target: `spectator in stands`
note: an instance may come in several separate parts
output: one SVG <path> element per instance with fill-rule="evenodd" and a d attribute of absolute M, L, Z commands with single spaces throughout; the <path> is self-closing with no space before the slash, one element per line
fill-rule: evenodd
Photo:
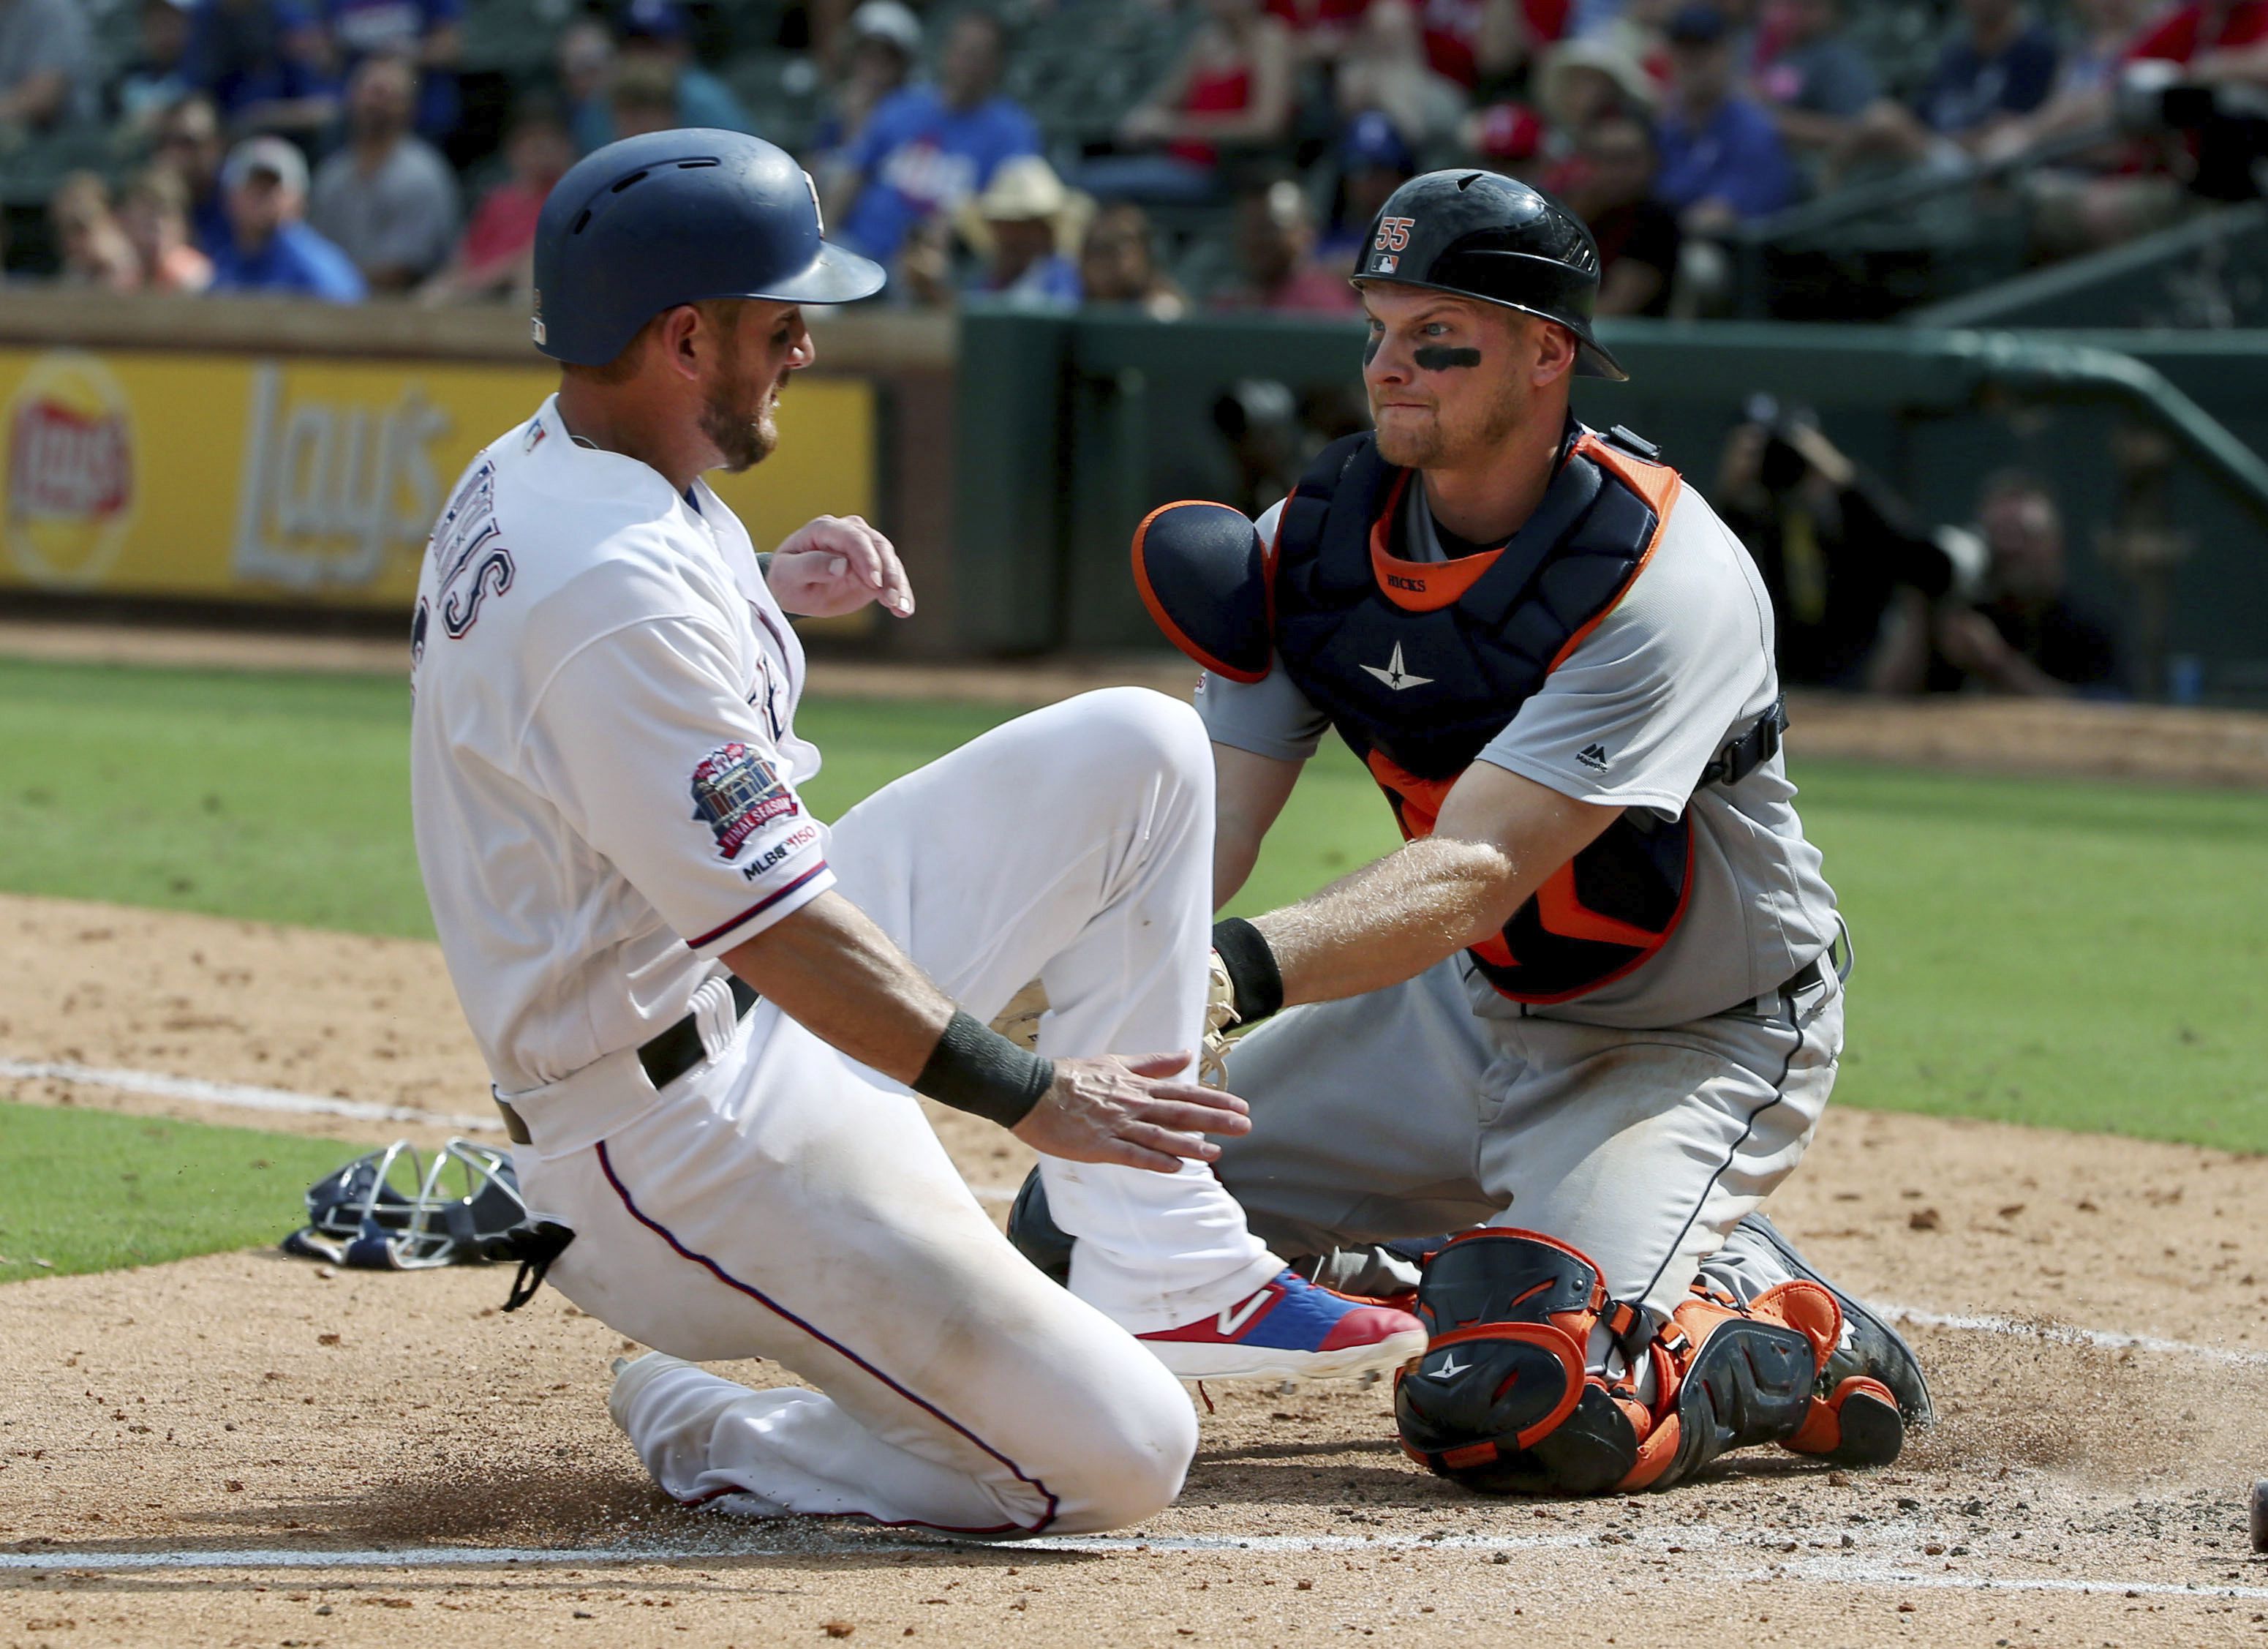
<path fill-rule="evenodd" d="M 93 44 L 87 15 L 79 0 L 0 0 L 0 130 L 11 128 L 44 130 L 60 124 L 92 118 L 98 105 Z"/>
<path fill-rule="evenodd" d="M 64 176 L 49 199 L 48 214 L 61 256 L 60 282 L 65 285 L 92 287 L 120 293 L 135 292 L 141 285 L 141 269 L 131 245 L 112 211 L 107 188 L 99 174 L 81 170 Z"/>
<path fill-rule="evenodd" d="M 1090 226 L 1080 251 L 1079 274 L 1084 302 L 1090 305 L 1123 305 L 1136 307 L 1153 320 L 1168 322 L 1184 318 L 1189 307 L 1185 294 L 1159 269 L 1152 232 L 1145 211 L 1132 203 L 1121 203 L 1102 208 Z"/>
<path fill-rule="evenodd" d="M 1638 60 L 1614 45 L 1597 40 L 1573 39 L 1559 41 L 1541 55 L 1535 78 L 1535 100 L 1540 112 L 1553 129 L 1576 136 L 1595 121 L 1620 115 L 1650 119 L 1660 100 L 1660 91 Z"/>
<path fill-rule="evenodd" d="M 848 246 L 880 263 L 890 263 L 915 224 L 950 214 L 961 202 L 986 187 L 1004 161 L 1042 151 L 1039 129 L 1028 113 L 997 92 L 1005 44 L 1002 24 L 988 12 L 971 11 L 957 15 L 945 42 L 936 84 L 907 87 L 880 105 L 849 154 L 849 165 L 825 215 Z"/>
<path fill-rule="evenodd" d="M 1341 115 L 1348 119 L 1371 112 L 1387 116 L 1402 139 L 1420 152 L 1454 135 L 1467 112 L 1468 101 L 1464 88 L 1429 66 L 1418 11 L 1410 0 L 1371 0 L 1336 78 L 1336 100 Z"/>
<path fill-rule="evenodd" d="M 1679 10 L 1668 26 L 1671 94 L 1657 135 L 1661 163 L 1655 192 L 1676 212 L 1688 236 L 1719 237 L 1742 220 L 1765 216 L 1792 203 L 1797 194 L 1795 172 L 1771 115 L 1735 92 L 1732 43 L 1727 18 L 1713 5 L 1696 4 Z"/>
<path fill-rule="evenodd" d="M 314 229 L 347 253 L 374 292 L 407 292 L 433 272 L 447 256 L 459 226 L 459 203 L 454 176 L 440 154 L 413 132 L 417 102 L 416 69 L 405 56 L 380 55 L 363 60 L 349 85 L 346 144 L 315 172 L 308 218 Z"/>
<path fill-rule="evenodd" d="M 1395 189 L 1418 173 L 1417 159 L 1391 120 L 1382 113 L 1372 111 L 1357 115 L 1342 133 L 1338 156 L 1338 171 L 1328 225 L 1317 244 L 1316 255 L 1322 263 L 1353 269 L 1377 214 Z"/>
<path fill-rule="evenodd" d="M 1881 97 L 1881 83 L 1867 58 L 1846 35 L 1840 0 L 1769 0 L 1751 85 L 1759 100 L 1771 114 L 1784 142 L 1796 153 L 1824 159 L 1848 145 L 1862 117 Z"/>
<path fill-rule="evenodd" d="M 418 290 L 421 299 L 434 304 L 512 295 L 532 290 L 532 248 L 541 207 L 552 187 L 577 159 L 574 144 L 558 107 L 544 98 L 531 95 L 516 104 L 503 147 L 509 174 L 484 195 L 449 261 Z"/>
<path fill-rule="evenodd" d="M 673 129 L 681 124 L 676 100 L 674 78 L 666 64 L 647 61 L 634 61 L 626 56 L 610 71 L 606 102 L 610 141 Z"/>
<path fill-rule="evenodd" d="M 298 133 L 311 140 L 331 127 L 338 115 L 337 83 L 326 66 L 330 51 L 319 20 L 297 0 L 196 0 L 188 56 L 188 78 L 213 98 L 225 125 L 239 131 L 257 130 Z"/>
<path fill-rule="evenodd" d="M 192 92 L 175 100 L 157 117 L 152 134 L 152 162 L 173 172 L 181 181 L 188 198 L 190 226 L 195 244 L 210 257 L 230 238 L 231 229 L 219 182 L 225 151 L 217 113 L 212 101 L 201 92 Z"/>
<path fill-rule="evenodd" d="M 2268 85 L 2268 0 L 2191 0 L 2171 9 L 2148 26 L 2129 51 L 2130 62 L 2162 62 L 2180 66 L 2190 83 L 2210 85 Z"/>
<path fill-rule="evenodd" d="M 1204 19 L 1172 69 L 1121 122 L 1116 139 L 1121 153 L 1092 162 L 1081 173 L 1081 187 L 1101 198 L 1130 198 L 1158 203 L 1211 201 L 1221 189 L 1219 173 L 1223 150 L 1263 151 L 1285 144 L 1291 132 L 1297 92 L 1293 44 L 1289 28 L 1262 9 L 1261 0 L 1204 0 Z"/>
<path fill-rule="evenodd" d="M 1294 60 L 1302 65 L 1317 64 L 1329 69 L 1344 56 L 1355 40 L 1369 0 L 1266 0 L 1265 9 L 1291 32 Z"/>
<path fill-rule="evenodd" d="M 404 56 L 417 68 L 419 93 L 414 129 L 437 145 L 446 140 L 459 124 L 460 101 L 456 70 L 461 54 L 461 21 L 466 0 L 323 0 L 328 34 L 342 77 L 350 81 L 362 63 L 377 55 Z"/>
<path fill-rule="evenodd" d="M 367 295 L 366 284 L 348 255 L 303 222 L 308 181 L 305 160 L 294 144 L 270 135 L 244 140 L 231 152 L 222 172 L 222 185 L 232 235 L 214 255 L 213 292 L 299 295 L 340 303 L 361 302 Z"/>
<path fill-rule="evenodd" d="M 1904 597 L 1887 630 L 1874 683 L 1879 691 L 1945 692 L 1969 688 L 2015 696 L 2116 696 L 2124 686 L 2118 648 L 2110 629 L 2072 603 L 2067 595 L 2063 521 L 2052 495 L 2037 477 L 2011 470 L 1989 477 L 1981 491 L 1977 516 L 1986 556 L 1984 586 L 1974 600 L 1956 597 L 1929 604 L 1915 594 Z"/>
<path fill-rule="evenodd" d="M 1888 100 L 1875 105 L 1845 146 L 1852 156 L 1886 155 L 1905 164 L 1930 164 L 1948 170 L 1964 167 L 1973 156 L 2007 152 L 2009 135 L 2026 131 L 2028 120 L 2045 105 L 2057 82 L 2058 48 L 2052 34 L 2029 16 L 2021 0 L 1962 0 L 1963 28 L 1947 45 L 1912 110 Z"/>
<path fill-rule="evenodd" d="M 554 51 L 559 86 L 578 153 L 588 153 L 612 139 L 613 127 L 609 101 L 615 55 L 614 38 L 603 22 L 588 15 L 571 19 L 559 33 Z"/>
<path fill-rule="evenodd" d="M 921 51 L 924 37 L 920 21 L 901 0 L 865 0 L 847 19 L 847 65 L 831 96 L 831 106 L 810 137 L 811 168 L 825 196 L 840 193 L 846 183 L 850 153 L 877 107 L 905 86 Z"/>
<path fill-rule="evenodd" d="M 187 56 L 190 33 L 189 0 L 143 0 L 137 11 L 137 48 L 112 83 L 111 96 L 121 137 L 137 142 L 154 126 L 159 115 L 191 89 L 187 76 Z"/>
<path fill-rule="evenodd" d="M 1935 541 L 1908 526 L 1903 504 L 1835 447 L 1807 411 L 1786 410 L 1762 396 L 1753 397 L 1726 445 L 1711 503 L 1747 547 L 1764 583 L 1773 610 L 1779 674 L 1788 684 L 1854 690 L 1883 685 L 1877 650 L 1885 634 L 1886 617 L 1906 591 L 1925 606 L 1943 598 L 1955 582 L 1953 563 Z"/>
<path fill-rule="evenodd" d="M 1018 156 L 1003 163 L 984 191 L 963 203 L 955 217 L 962 237 L 983 261 L 983 270 L 968 290 L 1033 312 L 1067 311 L 1080 305 L 1081 291 L 1076 255 L 1094 208 L 1092 200 L 1068 189 L 1043 157 Z"/>
<path fill-rule="evenodd" d="M 143 289 L 157 292 L 195 293 L 207 290 L 213 278 L 213 262 L 192 241 L 187 191 L 179 175 L 168 166 L 153 164 L 135 175 L 121 196 L 118 220 L 137 257 Z"/>
<path fill-rule="evenodd" d="M 1657 161 L 1652 130 L 1646 122 L 1631 115 L 1613 114 L 1594 121 L 1582 129 L 1575 154 L 1562 180 L 1561 199 L 1587 223 L 1598 244 L 1602 275 L 1595 312 L 1602 316 L 1667 316 L 1678 268 L 1682 235 L 1675 215 L 1652 194 Z"/>
<path fill-rule="evenodd" d="M 1241 277 L 1240 283 L 1215 297 L 1213 307 L 1224 310 L 1260 310 L 1320 315 L 1352 315 L 1360 307 L 1345 266 L 1325 266 L 1314 257 L 1315 232 L 1307 197 L 1297 181 L 1279 177 L 1254 183 L 1239 194 L 1235 224 L 1235 250 Z"/>
<path fill-rule="evenodd" d="M 674 0 L 631 0 L 623 18 L 619 51 L 624 65 L 650 61 L 666 68 L 674 85 L 679 125 L 752 132 L 755 129 L 746 111 L 724 83 L 693 60 L 684 15 Z"/>
<path fill-rule="evenodd" d="M 1570 0 L 1425 0 L 1423 18 L 1427 60 L 1435 70 L 1472 92 L 1491 98 L 1508 91 L 1542 50 L 1565 34 L 1571 10 Z"/>

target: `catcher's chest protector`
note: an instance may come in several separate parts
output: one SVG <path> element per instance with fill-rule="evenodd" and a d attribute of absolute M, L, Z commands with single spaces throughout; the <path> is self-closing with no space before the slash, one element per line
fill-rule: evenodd
<path fill-rule="evenodd" d="M 1285 504 L 1272 554 L 1274 642 L 1284 668 L 1366 765 L 1388 798 L 1406 839 L 1430 835 L 1444 797 L 1472 761 L 1625 593 L 1652 552 L 1682 483 L 1669 467 L 1641 460 L 1580 429 L 1535 514 L 1501 550 L 1445 563 L 1412 563 L 1393 555 L 1393 532 L 1411 475 L 1385 463 L 1368 434 L 1327 447 Z M 1534 1004 L 1569 1001 L 1631 972 L 1661 948 L 1683 913 L 1690 878 L 1690 825 L 1627 810 L 1516 912 L 1499 935 L 1470 952 L 1482 973 L 1506 996 Z"/>

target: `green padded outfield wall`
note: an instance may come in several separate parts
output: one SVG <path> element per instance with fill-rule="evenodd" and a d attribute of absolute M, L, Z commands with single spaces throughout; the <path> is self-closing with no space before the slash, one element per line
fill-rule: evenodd
<path fill-rule="evenodd" d="M 1838 446 L 1893 483 L 1925 522 L 1968 522 L 1980 481 L 2010 464 L 2043 473 L 2065 507 L 2075 593 L 2098 611 L 2136 624 L 2154 600 L 2164 614 L 2144 685 L 2154 691 L 2172 674 L 2210 701 L 2268 701 L 2268 332 L 1982 334 L 1873 327 L 1619 322 L 1603 334 L 1631 373 L 1629 384 L 1580 383 L 1575 409 L 1592 425 L 1624 424 L 1653 440 L 1705 492 L 1712 486 L 1723 440 L 1748 397 L 1760 392 L 1814 409 Z M 1166 325 L 1103 312 L 1036 317 L 972 305 L 961 321 L 955 541 L 960 648 L 983 654 L 1152 648 L 1159 640 L 1131 591 L 1125 551 L 1132 528 L 1150 507 L 1182 497 L 1250 502 L 1256 473 L 1297 469 L 1297 448 L 1359 418 L 1359 325 L 1262 316 L 1209 317 Z M 2125 499 L 2119 458 L 2145 428 L 2172 455 L 2161 488 L 2169 569 L 2138 581 L 2102 544 Z"/>

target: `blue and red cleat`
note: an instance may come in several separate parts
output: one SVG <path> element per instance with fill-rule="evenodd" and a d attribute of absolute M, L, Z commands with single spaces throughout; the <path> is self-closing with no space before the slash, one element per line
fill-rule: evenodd
<path fill-rule="evenodd" d="M 1287 1268 L 1257 1292 L 1192 1324 L 1138 1336 L 1169 1370 L 1182 1379 L 1319 1379 L 1388 1372 L 1424 1352 L 1428 1336 L 1417 1318 L 1403 1311 L 1339 1295 L 1309 1283 Z"/>

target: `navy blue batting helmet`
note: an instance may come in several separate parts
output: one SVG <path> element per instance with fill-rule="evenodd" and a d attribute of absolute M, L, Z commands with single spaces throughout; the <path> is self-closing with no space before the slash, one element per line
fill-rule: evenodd
<path fill-rule="evenodd" d="M 541 213 L 533 257 L 536 294 L 532 337 L 540 351 L 564 362 L 599 366 L 615 359 L 651 318 L 675 306 L 722 297 L 837 304 L 879 292 L 886 277 L 878 264 L 824 240 L 819 205 L 810 178 L 784 150 L 749 135 L 696 127 L 651 133 L 612 143 L 582 159 L 554 186 Z"/>

